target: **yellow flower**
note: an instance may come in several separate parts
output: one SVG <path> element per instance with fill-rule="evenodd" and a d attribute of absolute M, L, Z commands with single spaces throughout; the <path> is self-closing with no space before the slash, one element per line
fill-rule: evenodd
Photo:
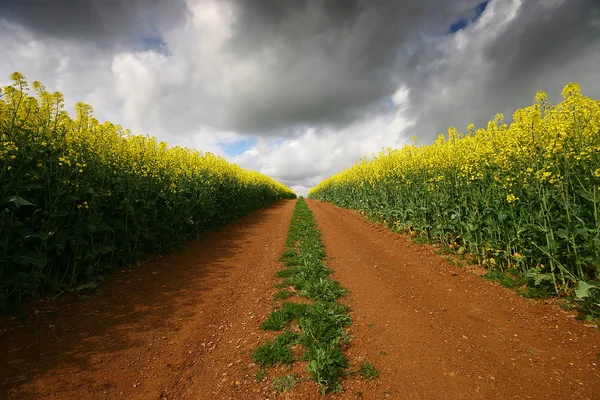
<path fill-rule="evenodd" d="M 548 100 L 547 94 L 545 92 L 541 91 L 539 91 L 536 95 L 536 102 L 540 103 L 545 101 Z"/>
<path fill-rule="evenodd" d="M 562 92 L 562 94 L 565 99 L 572 96 L 578 96 L 582 93 L 581 92 L 580 86 L 576 83 L 569 83 L 569 84 L 565 86 Z"/>
<path fill-rule="evenodd" d="M 513 194 L 509 194 L 506 199 L 508 201 L 506 202 L 512 203 L 520 199 Z"/>

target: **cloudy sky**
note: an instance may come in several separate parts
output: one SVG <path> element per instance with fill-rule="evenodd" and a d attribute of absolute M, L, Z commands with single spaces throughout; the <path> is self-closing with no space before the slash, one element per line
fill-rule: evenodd
<path fill-rule="evenodd" d="M 600 0 L 315 0 L 0 0 L 0 85 L 8 84 L 11 72 L 20 71 L 31 81 L 40 80 L 52 91 L 62 91 L 69 106 L 81 100 L 94 106 L 96 118 L 123 125 L 136 133 L 151 134 L 167 142 L 217 153 L 241 165 L 270 175 L 303 194 L 322 179 L 383 148 L 404 146 L 414 136 L 425 145 L 452 125 L 462 130 L 471 122 L 481 127 L 499 111 L 509 117 L 516 108 L 531 104 L 538 90 L 547 90 L 552 101 L 560 100 L 560 89 L 572 80 L 581 84 L 584 94 L 600 100 Z"/>

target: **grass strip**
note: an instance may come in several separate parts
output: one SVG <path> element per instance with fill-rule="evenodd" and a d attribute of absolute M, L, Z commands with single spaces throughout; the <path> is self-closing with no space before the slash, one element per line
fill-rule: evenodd
<path fill-rule="evenodd" d="M 283 289 L 274 297 L 283 299 L 298 296 L 311 300 L 310 304 L 286 301 L 261 324 L 261 328 L 265 330 L 281 331 L 295 322 L 299 333 L 289 330 L 256 349 L 253 355 L 255 361 L 262 367 L 270 367 L 278 363 L 289 364 L 296 360 L 291 350 L 292 346 L 299 345 L 304 350 L 299 360 L 308 361 L 307 369 L 312 379 L 320 385 L 323 393 L 341 391 L 340 380 L 349 364 L 343 350 L 350 338 L 345 328 L 351 324 L 348 308 L 337 301 L 347 293 L 339 283 L 330 278 L 332 271 L 323 265 L 325 253 L 320 234 L 312 213 L 301 196 L 294 211 L 286 243 L 287 248 L 280 260 L 287 266 L 276 274 L 284 280 L 276 286 Z"/>

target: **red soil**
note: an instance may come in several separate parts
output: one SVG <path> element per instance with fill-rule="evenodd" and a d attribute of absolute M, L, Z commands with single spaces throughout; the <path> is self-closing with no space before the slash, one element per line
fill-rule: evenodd
<path fill-rule="evenodd" d="M 283 251 L 294 202 L 283 201 L 204 236 L 201 241 L 189 243 L 186 251 L 148 260 L 139 268 L 116 273 L 99 293 L 81 298 L 62 296 L 55 301 L 45 301 L 29 305 L 21 315 L 0 317 L 0 399 L 275 399 L 270 379 L 291 372 L 283 366 L 269 372 L 269 380 L 253 381 L 258 367 L 251 361 L 252 350 L 274 334 L 262 332 L 258 326 L 274 308 L 275 272 L 282 265 L 277 261 Z M 364 219 L 357 213 L 314 201 L 308 201 L 319 224 L 334 277 L 351 292 L 345 302 L 352 307 L 352 347 L 347 351 L 354 371 L 363 359 L 375 365 L 381 374 L 376 381 L 363 381 L 354 376 L 344 381 L 345 392 L 328 397 L 344 399 L 418 398 L 479 399 L 533 398 L 538 399 L 600 399 L 600 333 L 573 319 L 573 315 L 541 301 L 527 300 L 502 287 L 489 283 L 433 254 L 428 246 L 421 247 Z M 305 381 L 280 398 L 301 399 L 320 398 L 316 384 Z M 291 370 L 307 376 L 301 362 Z"/>

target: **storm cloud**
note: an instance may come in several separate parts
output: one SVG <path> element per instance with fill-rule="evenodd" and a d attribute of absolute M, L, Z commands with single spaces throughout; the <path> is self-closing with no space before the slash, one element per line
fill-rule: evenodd
<path fill-rule="evenodd" d="M 454 35 L 443 38 L 415 55 L 411 66 L 403 75 L 409 78 L 407 85 L 415 89 L 411 93 L 409 112 L 419 121 L 417 134 L 426 142 L 433 139 L 435 133 L 444 133 L 449 125 L 463 129 L 472 122 L 482 126 L 497 113 L 504 113 L 508 121 L 515 109 L 533 103 L 536 91 L 546 90 L 554 101 L 560 101 L 560 89 L 573 80 L 580 83 L 587 95 L 596 98 L 600 98 L 600 87 L 596 66 L 600 60 L 600 3 L 594 0 L 556 1 L 528 1 L 508 0 L 491 2 L 481 20 Z"/>
<path fill-rule="evenodd" d="M 40 37 L 53 38 L 69 41 L 88 41 L 89 45 L 116 50 L 140 50 L 150 47 L 155 47 L 162 43 L 161 32 L 184 20 L 187 12 L 186 3 L 182 0 L 24 0 L 1 0 L 0 5 L 0 17 L 4 19 L 21 25 L 36 32 Z"/>

